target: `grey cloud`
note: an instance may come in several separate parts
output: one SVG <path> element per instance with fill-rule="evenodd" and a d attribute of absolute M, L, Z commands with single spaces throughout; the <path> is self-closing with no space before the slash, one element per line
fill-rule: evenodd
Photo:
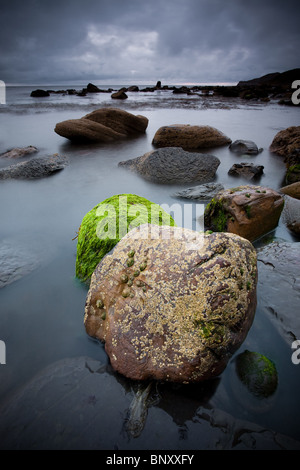
<path fill-rule="evenodd" d="M 153 82 L 158 79 L 177 81 L 236 81 L 276 71 L 299 67 L 297 48 L 299 43 L 298 2 L 291 0 L 282 1 L 256 0 L 245 2 L 238 0 L 153 0 L 149 1 L 139 0 L 50 0 L 2 0 L 0 39 L 1 48 L 0 63 L 0 79 L 10 82 L 58 82 L 64 80 L 91 80 L 112 79 Z"/>

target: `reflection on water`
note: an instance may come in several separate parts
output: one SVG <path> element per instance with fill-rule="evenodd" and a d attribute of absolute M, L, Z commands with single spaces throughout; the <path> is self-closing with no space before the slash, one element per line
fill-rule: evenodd
<path fill-rule="evenodd" d="M 172 111 L 161 96 L 152 96 L 150 106 L 149 97 L 140 95 L 121 104 L 124 109 L 146 116 L 150 120 L 146 134 L 137 138 L 111 144 L 100 144 L 81 146 L 72 145 L 54 133 L 55 123 L 66 119 L 80 117 L 99 106 L 98 102 L 81 104 L 65 103 L 61 96 L 43 106 L 38 102 L 26 109 L 28 98 L 0 112 L 0 153 L 14 147 L 37 146 L 41 155 L 59 153 L 69 158 L 69 167 L 51 177 L 35 181 L 0 181 L 0 242 L 9 240 L 11 245 L 38 256 L 38 266 L 23 278 L 0 290 L 0 339 L 6 343 L 6 365 L 0 365 L 0 400 L 4 400 L 47 365 L 66 357 L 88 356 L 107 364 L 104 346 L 88 338 L 84 331 L 83 314 L 87 289 L 74 278 L 76 251 L 76 233 L 85 214 L 101 201 L 115 194 L 134 193 L 161 205 L 179 204 L 184 214 L 184 205 L 193 206 L 192 216 L 184 220 L 187 228 L 199 229 L 201 223 L 195 220 L 195 202 L 176 199 L 173 195 L 183 187 L 152 184 L 118 166 L 118 162 L 139 156 L 152 149 L 152 139 L 159 126 L 176 123 L 210 125 L 222 131 L 232 139 L 252 139 L 265 150 L 257 156 L 238 157 L 226 147 L 208 150 L 221 160 L 215 181 L 222 183 L 226 188 L 248 182 L 228 176 L 228 169 L 240 159 L 264 166 L 264 176 L 256 183 L 278 189 L 282 184 L 285 168 L 281 158 L 269 153 L 268 148 L 278 130 L 298 124 L 299 110 L 292 108 L 287 109 L 274 105 L 262 105 L 232 106 L 227 109 L 208 108 L 204 106 L 194 107 L 198 97 L 191 98 L 192 104 L 188 109 L 173 102 Z M 193 443 L 191 436 L 185 434 L 185 423 L 194 419 L 200 406 L 221 409 L 238 418 L 248 420 L 300 439 L 300 432 L 296 424 L 300 418 L 297 403 L 300 382 L 298 370 L 290 361 L 291 352 L 262 312 L 259 303 L 254 324 L 241 348 L 259 351 L 272 359 L 278 367 L 279 385 L 270 405 L 263 407 L 247 406 L 247 392 L 240 388 L 238 394 L 233 373 L 233 365 L 229 365 L 220 378 L 211 382 L 187 387 L 161 384 L 158 388 L 159 400 L 150 406 L 150 423 L 158 408 L 169 416 L 187 441 Z M 295 240 L 281 224 L 274 235 L 286 240 Z M 98 97 L 101 105 L 110 99 L 106 94 Z M 164 108 L 156 108 L 158 99 Z M 12 164 L 11 160 L 0 165 Z M 23 108 L 24 114 L 18 113 Z"/>

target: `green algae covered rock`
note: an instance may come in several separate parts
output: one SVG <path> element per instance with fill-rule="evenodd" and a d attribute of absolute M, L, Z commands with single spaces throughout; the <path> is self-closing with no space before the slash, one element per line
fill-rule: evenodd
<path fill-rule="evenodd" d="M 89 212 L 85 216 L 82 221 L 78 234 L 77 254 L 76 263 L 76 277 L 85 282 L 89 282 L 92 274 L 100 260 L 132 229 L 146 223 L 151 223 L 157 225 L 177 226 L 172 217 L 157 204 L 137 195 L 131 194 L 122 194 L 113 196 L 103 201 L 97 205 Z"/>
<path fill-rule="evenodd" d="M 236 360 L 236 371 L 239 378 L 252 394 L 261 399 L 273 395 L 276 390 L 278 381 L 277 372 L 275 365 L 272 361 L 262 354 L 245 350 L 243 353 L 239 354 Z"/>

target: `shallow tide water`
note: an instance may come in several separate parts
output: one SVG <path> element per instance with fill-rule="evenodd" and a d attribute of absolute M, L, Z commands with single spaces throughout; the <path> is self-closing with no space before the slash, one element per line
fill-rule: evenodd
<path fill-rule="evenodd" d="M 281 158 L 270 153 L 268 148 L 277 132 L 292 125 L 299 125 L 299 107 L 281 107 L 276 103 L 246 103 L 221 101 L 198 97 L 174 97 L 170 92 L 130 93 L 126 102 L 112 102 L 109 94 L 93 95 L 85 98 L 56 95 L 38 100 L 29 97 L 31 88 L 8 89 L 6 106 L 0 108 L 0 153 L 14 147 L 36 146 L 39 150 L 38 156 L 58 153 L 67 157 L 69 164 L 64 170 L 50 177 L 34 181 L 0 181 L 0 242 L 16 247 L 38 259 L 38 266 L 26 276 L 0 290 L 0 338 L 6 344 L 6 365 L 0 365 L 0 405 L 42 369 L 60 359 L 85 356 L 107 363 L 107 358 L 103 345 L 91 340 L 85 333 L 83 322 L 84 306 L 88 289 L 75 279 L 76 233 L 85 214 L 101 201 L 115 194 L 133 193 L 170 208 L 175 204 L 179 204 L 184 214 L 184 204 L 192 206 L 195 215 L 195 203 L 175 198 L 173 193 L 184 187 L 152 184 L 118 166 L 118 162 L 142 155 L 153 148 L 151 141 L 156 131 L 161 125 L 178 124 L 212 125 L 233 139 L 252 139 L 264 151 L 258 155 L 243 157 L 243 161 L 250 161 L 264 166 L 264 175 L 255 184 L 279 189 L 283 182 L 285 167 Z M 223 410 L 236 418 L 246 420 L 300 440 L 298 396 L 300 388 L 300 369 L 291 362 L 292 351 L 262 311 L 259 302 L 254 323 L 245 341 L 237 354 L 246 349 L 258 351 L 274 361 L 278 369 L 279 381 L 276 393 L 266 407 L 259 404 L 246 406 L 247 392 L 239 390 L 238 394 L 232 390 L 232 380 L 234 357 L 220 377 L 216 388 L 206 401 L 207 405 Z M 121 107 L 132 113 L 145 115 L 150 121 L 145 135 L 113 144 L 73 145 L 54 132 L 55 123 L 67 119 L 78 118 L 101 106 Z M 228 188 L 248 181 L 228 176 L 228 169 L 241 158 L 230 152 L 227 146 L 208 150 L 221 160 L 215 180 Z M 176 423 L 176 414 L 184 413 L 190 420 L 202 399 L 189 398 L 189 393 L 174 389 L 169 395 L 169 400 L 182 401 L 182 408 L 166 414 L 166 424 L 170 418 Z M 282 240 L 299 241 L 280 223 L 273 236 Z M 191 217 L 184 221 L 188 228 L 201 229 L 201 222 Z M 185 434 L 186 445 L 195 446 L 195 436 Z M 141 433 L 137 446 L 146 446 L 146 438 Z M 0 167 L 15 163 L 1 159 Z M 155 419 L 155 404 L 151 412 Z M 182 432 L 182 425 L 178 425 L 178 432 Z M 204 210 L 202 205 L 196 214 Z M 182 220 L 175 221 L 182 226 Z"/>

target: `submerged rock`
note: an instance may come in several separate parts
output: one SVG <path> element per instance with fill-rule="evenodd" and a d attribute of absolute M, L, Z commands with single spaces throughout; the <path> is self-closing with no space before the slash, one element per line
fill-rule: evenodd
<path fill-rule="evenodd" d="M 220 232 L 228 232 L 235 233 L 251 241 L 253 241 L 276 228 L 284 205 L 284 196 L 281 194 L 269 188 L 260 186 L 245 185 L 229 189 L 219 192 L 215 198 L 207 205 L 204 215 L 204 222 L 207 229 Z"/>
<path fill-rule="evenodd" d="M 273 242 L 266 246 L 257 250 L 258 264 L 259 290 L 259 299 L 260 307 L 273 321 L 273 323 L 282 334 L 289 347 L 295 339 L 300 338 L 300 319 L 299 315 L 300 295 L 299 266 L 300 268 L 300 242 L 289 243 L 287 242 Z"/>
<path fill-rule="evenodd" d="M 113 196 L 101 202 L 85 215 L 80 226 L 78 236 L 76 264 L 76 276 L 84 282 L 89 282 L 91 276 L 97 265 L 106 254 L 111 250 L 130 229 L 145 223 L 151 223 L 161 225 L 175 225 L 173 218 L 168 214 L 158 205 L 142 197 L 132 194 L 122 194 Z"/>
<path fill-rule="evenodd" d="M 66 167 L 68 162 L 66 158 L 56 154 L 54 155 L 45 157 L 37 158 L 33 158 L 27 161 L 18 163 L 14 165 L 11 165 L 5 168 L 0 170 L 0 180 L 9 179 L 35 179 L 49 176 L 56 172 L 60 171 Z"/>
<path fill-rule="evenodd" d="M 246 350 L 237 356 L 235 361 L 236 365 L 236 371 L 238 376 L 242 382 L 255 397 L 262 398 L 266 398 L 274 394 L 277 388 L 278 382 L 278 377 L 275 364 L 265 356 L 259 353 Z"/>
<path fill-rule="evenodd" d="M 223 185 L 219 183 L 214 183 L 212 182 L 186 189 L 174 194 L 175 198 L 176 197 L 195 200 L 206 200 L 204 201 L 210 200 L 214 197 L 215 197 L 218 192 L 224 189 Z"/>
<path fill-rule="evenodd" d="M 129 437 L 137 438 L 141 434 L 146 423 L 147 416 L 148 410 L 148 404 L 149 396 L 153 384 L 151 382 L 148 384 L 139 384 L 138 388 L 131 403 L 128 411 L 128 415 L 126 419 L 125 428 L 127 433 Z"/>
<path fill-rule="evenodd" d="M 87 334 L 103 342 L 113 368 L 121 374 L 135 380 L 159 380 L 186 383 L 202 381 L 217 376 L 224 370 L 231 355 L 243 342 L 252 324 L 256 307 L 256 253 L 251 243 L 234 234 L 202 234 L 186 229 L 145 224 L 129 232 L 116 246 L 113 252 L 102 259 L 93 274 L 86 302 L 84 322 Z"/>
<path fill-rule="evenodd" d="M 73 119 L 64 121 L 56 124 L 55 132 L 59 135 L 75 142 L 108 142 L 123 139 L 131 135 L 145 133 L 149 121 L 146 117 L 138 115 L 136 116 L 126 111 L 113 108 L 101 108 L 90 113 L 79 119 Z"/>
<path fill-rule="evenodd" d="M 141 431 L 141 437 L 124 433 L 124 418 L 128 410 L 133 417 L 144 416 L 144 398 L 134 396 L 120 379 L 111 374 L 108 366 L 89 357 L 76 357 L 63 359 L 38 372 L 34 377 L 7 400 L 0 410 L 1 415 L 0 426 L 0 450 L 72 450 L 127 449 L 129 445 L 143 448 L 147 443 L 147 448 L 156 449 L 168 448 L 181 449 L 221 450 L 300 450 L 300 443 L 290 437 L 252 422 L 237 419 L 220 409 L 207 406 L 199 406 L 199 400 L 193 400 L 198 404 L 195 411 L 188 396 L 173 394 L 173 404 L 169 398 L 167 411 L 158 403 L 153 413 L 148 413 L 147 424 Z M 180 433 L 183 425 L 188 439 L 183 441 Z M 178 414 L 184 417 L 182 426 L 178 425 Z M 132 410 L 134 404 L 139 411 Z"/>
<path fill-rule="evenodd" d="M 253 163 L 249 163 L 245 162 L 247 163 L 237 163 L 235 164 L 229 169 L 228 174 L 234 176 L 241 176 L 248 180 L 259 178 L 263 173 L 264 166 L 260 165 L 254 165 Z"/>
<path fill-rule="evenodd" d="M 257 145 L 253 141 L 247 140 L 236 140 L 230 144 L 229 149 L 233 152 L 239 154 L 243 154 L 256 155 L 262 151 L 264 149 L 258 149 Z"/>
<path fill-rule="evenodd" d="M 40 256 L 34 251 L 32 249 L 14 241 L 8 240 L 2 240 L 0 244 L 0 289 L 5 287 L 29 274 L 40 266 L 41 260 Z"/>
<path fill-rule="evenodd" d="M 164 126 L 158 129 L 153 139 L 152 144 L 158 147 L 180 147 L 187 150 L 206 148 L 211 148 L 230 144 L 231 140 L 219 130 L 210 126 L 192 126 L 187 124 L 183 125 L 175 124 L 174 125 Z"/>
<path fill-rule="evenodd" d="M 164 184 L 200 182 L 204 182 L 211 181 L 214 177 L 220 162 L 218 158 L 212 155 L 188 152 L 176 147 L 168 147 L 151 151 L 139 157 L 125 161 L 120 162 L 119 165 L 139 174 L 145 179 L 154 183 Z"/>
<path fill-rule="evenodd" d="M 19 148 L 14 148 L 0 155 L 1 158 L 20 158 L 38 152 L 38 150 L 36 147 L 32 146 L 27 146 L 29 147 Z"/>

